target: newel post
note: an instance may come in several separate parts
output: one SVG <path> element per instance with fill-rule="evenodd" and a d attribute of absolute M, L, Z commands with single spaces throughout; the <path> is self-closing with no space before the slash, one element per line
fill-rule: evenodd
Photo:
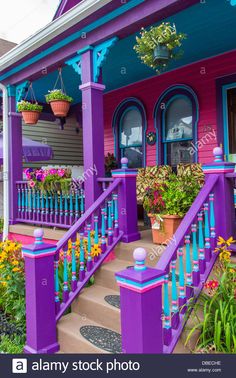
<path fill-rule="evenodd" d="M 227 162 L 223 161 L 223 153 L 222 148 L 216 147 L 213 151 L 214 158 L 214 162 L 203 166 L 203 170 L 206 176 L 206 178 L 210 175 L 218 175 L 218 180 L 214 190 L 211 194 L 209 200 L 210 205 L 209 218 L 210 228 L 211 244 L 214 239 L 214 235 L 218 236 L 222 236 L 223 238 L 227 238 L 231 236 L 235 237 L 235 219 L 234 196 L 234 191 L 233 178 L 227 177 L 227 175 L 234 173 L 235 167 L 235 163 Z"/>
<path fill-rule="evenodd" d="M 54 294 L 55 290 L 54 277 L 54 257 L 56 250 L 56 245 L 48 244 L 43 242 L 43 229 L 37 229 L 34 231 L 35 243 L 30 245 L 24 246 L 22 250 L 25 261 L 26 300 L 26 332 L 27 336 L 26 345 L 24 349 L 25 353 L 34 354 L 48 354 L 53 353 L 59 350 L 59 344 L 57 343 L 55 309 L 55 300 Z"/>
<path fill-rule="evenodd" d="M 119 225 L 119 229 L 124 232 L 122 242 L 129 243 L 140 239 L 140 234 L 138 230 L 137 200 L 136 193 L 136 184 L 137 170 L 128 168 L 128 158 L 121 158 L 121 169 L 119 169 L 112 171 L 112 176 L 114 179 L 118 178 L 122 178 L 122 183 L 118 189 L 118 209 Z"/>
<path fill-rule="evenodd" d="M 164 277 L 164 272 L 156 269 L 145 267 L 145 261 L 147 254 L 143 248 L 137 248 L 133 254 L 135 261 L 135 267 L 116 273 L 116 279 L 120 289 L 121 317 L 122 349 L 122 353 L 159 354 L 163 353 L 163 339 L 162 316 L 162 288 Z"/>

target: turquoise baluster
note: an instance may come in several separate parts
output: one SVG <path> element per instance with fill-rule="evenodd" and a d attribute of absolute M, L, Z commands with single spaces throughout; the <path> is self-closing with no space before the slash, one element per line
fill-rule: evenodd
<path fill-rule="evenodd" d="M 183 247 L 180 247 L 179 249 L 178 247 L 179 266 L 179 303 L 180 313 L 184 314 L 186 311 L 186 305 L 185 284 L 184 266 L 183 257 Z"/>
<path fill-rule="evenodd" d="M 76 190 L 75 195 L 75 216 L 77 220 L 79 217 L 79 199 L 78 190 Z"/>
<path fill-rule="evenodd" d="M 45 205 L 44 196 L 43 192 L 41 192 L 41 222 L 44 222 L 45 209 Z"/>
<path fill-rule="evenodd" d="M 19 184 L 17 188 L 18 198 L 18 217 L 21 218 L 21 190 Z"/>
<path fill-rule="evenodd" d="M 87 265 L 87 271 L 90 271 L 92 269 L 93 265 L 92 257 L 91 253 L 92 249 L 91 238 L 91 224 L 87 224 L 87 239 L 88 243 L 87 248 L 88 252 Z"/>
<path fill-rule="evenodd" d="M 176 277 L 176 260 L 172 260 L 171 264 L 172 280 L 172 317 L 171 321 L 172 327 L 173 329 L 177 329 L 179 324 L 179 318 L 178 299 L 178 295 Z"/>
<path fill-rule="evenodd" d="M 197 226 L 196 224 L 192 224 L 192 228 L 191 229 L 192 233 L 193 247 L 193 284 L 196 288 L 199 285 L 200 281 L 199 261 L 198 256 L 197 237 Z"/>
<path fill-rule="evenodd" d="M 59 211 L 58 206 L 58 194 L 56 193 L 55 192 L 54 201 L 55 217 L 55 224 L 59 223 L 58 222 Z"/>
<path fill-rule="evenodd" d="M 32 214 L 33 198 L 33 194 L 32 189 L 29 189 L 29 219 L 32 220 Z"/>
<path fill-rule="evenodd" d="M 94 240 L 94 245 L 98 246 L 99 242 L 98 226 L 98 216 L 96 215 L 94 215 L 94 229 L 95 233 Z"/>
<path fill-rule="evenodd" d="M 26 184 L 24 189 L 25 197 L 25 217 L 27 220 L 28 216 L 28 209 L 29 211 L 28 206 L 28 188 Z"/>
<path fill-rule="evenodd" d="M 200 212 L 198 214 L 198 237 L 199 255 L 199 264 L 200 274 L 204 274 L 206 267 L 205 254 L 204 245 L 203 226 L 203 214 L 204 213 Z"/>
<path fill-rule="evenodd" d="M 73 196 L 71 192 L 70 193 L 69 197 L 70 201 L 70 225 L 74 224 L 73 223 Z"/>
<path fill-rule="evenodd" d="M 185 236 L 185 240 L 186 256 L 186 285 L 187 283 L 186 290 L 186 295 L 187 299 L 188 299 L 193 296 L 193 287 L 192 276 L 192 272 L 191 253 L 190 248 L 191 240 L 190 236 L 189 234 Z"/>
<path fill-rule="evenodd" d="M 21 191 L 21 201 L 22 201 L 21 205 L 22 219 L 26 218 L 25 217 L 25 203 L 24 198 L 25 194 L 24 191 L 24 187 L 22 184 Z"/>
<path fill-rule="evenodd" d="M 62 193 L 60 193 L 60 222 L 62 225 L 63 221 L 63 200 Z"/>
<path fill-rule="evenodd" d="M 37 191 L 37 221 L 40 221 L 41 208 L 40 207 L 40 193 L 41 192 Z"/>
<path fill-rule="evenodd" d="M 53 204 L 54 200 L 53 202 L 53 194 L 51 191 L 50 196 L 50 223 L 54 223 L 53 219 L 54 215 L 54 211 Z"/>
<path fill-rule="evenodd" d="M 34 189 L 33 191 L 33 220 L 36 220 L 37 208 L 37 193 Z"/>
<path fill-rule="evenodd" d="M 85 206 L 84 201 L 84 191 L 85 190 L 81 189 L 81 195 L 80 206 L 80 210 L 82 216 L 84 213 Z"/>
<path fill-rule="evenodd" d="M 55 279 L 55 299 L 56 315 L 59 312 L 60 308 L 59 290 L 59 274 L 58 269 L 59 261 L 55 261 L 54 263 Z"/>
<path fill-rule="evenodd" d="M 210 207 L 210 238 L 211 250 L 214 251 L 216 247 L 216 240 L 215 223 L 215 210 L 214 205 L 215 197 L 214 193 L 212 193 L 209 195 Z"/>
<path fill-rule="evenodd" d="M 67 249 L 63 251 L 64 262 L 63 277 L 63 302 L 66 303 L 69 297 L 68 279 L 68 266 L 67 255 L 68 253 Z"/>
<path fill-rule="evenodd" d="M 84 239 L 84 233 L 80 233 L 80 270 L 79 277 L 80 281 L 83 281 L 85 277 L 85 264 L 84 247 L 83 241 Z"/>
<path fill-rule="evenodd" d="M 171 343 L 172 337 L 171 318 L 170 311 L 168 288 L 169 278 L 168 274 L 164 276 L 164 331 L 164 344 L 168 346 Z"/>
<path fill-rule="evenodd" d="M 112 219 L 112 201 L 108 201 L 108 245 L 111 245 L 113 242 L 113 231 L 112 222 L 113 224 Z"/>
<path fill-rule="evenodd" d="M 76 290 L 77 286 L 76 269 L 76 243 L 75 239 L 73 239 L 72 244 L 72 273 L 71 288 L 73 292 Z"/>
<path fill-rule="evenodd" d="M 105 218 L 106 210 L 104 207 L 101 212 L 102 216 L 101 234 L 101 238 L 102 240 L 101 245 L 102 253 L 105 253 L 106 249 L 106 231 Z"/>
<path fill-rule="evenodd" d="M 209 207 L 208 203 L 204 203 L 204 216 L 205 234 L 205 256 L 206 262 L 209 262 L 211 259 L 211 253 L 210 236 L 209 219 Z"/>
<path fill-rule="evenodd" d="M 113 196 L 114 208 L 114 236 L 117 237 L 119 236 L 119 231 L 118 214 L 118 194 L 114 194 Z"/>
<path fill-rule="evenodd" d="M 45 219 L 48 224 L 49 220 L 49 201 L 48 192 L 46 192 L 45 207 L 46 207 L 45 211 L 46 215 L 46 218 Z"/>
<path fill-rule="evenodd" d="M 67 195 L 64 195 L 64 205 L 65 215 L 64 222 L 66 226 L 68 223 L 68 217 L 69 213 L 68 208 L 68 199 Z"/>

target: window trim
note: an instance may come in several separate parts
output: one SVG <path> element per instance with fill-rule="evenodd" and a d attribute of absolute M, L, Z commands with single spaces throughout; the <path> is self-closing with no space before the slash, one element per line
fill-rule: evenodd
<path fill-rule="evenodd" d="M 120 103 L 117 107 L 113 115 L 112 127 L 113 131 L 114 141 L 114 154 L 116 158 L 120 160 L 122 156 L 121 151 L 125 148 L 120 148 L 120 124 L 122 119 L 128 110 L 133 108 L 137 109 L 140 113 L 142 118 L 143 127 L 142 134 L 142 145 L 134 146 L 130 147 L 142 147 L 143 151 L 143 158 L 142 167 L 146 167 L 146 136 L 147 124 L 146 111 L 142 102 L 136 98 L 127 98 Z"/>
<path fill-rule="evenodd" d="M 179 84 L 170 87 L 162 93 L 157 102 L 154 108 L 153 116 L 154 118 L 154 125 L 157 137 L 156 150 L 156 163 L 159 165 L 166 164 L 166 154 L 163 147 L 169 142 L 163 142 L 163 137 L 164 125 L 163 116 L 165 116 L 166 111 L 168 108 L 169 102 L 178 96 L 185 97 L 189 99 L 192 103 L 193 115 L 193 134 L 192 138 L 186 139 L 181 140 L 183 141 L 192 140 L 194 145 L 197 140 L 198 131 L 199 113 L 199 104 L 198 99 L 196 94 L 190 86 Z M 198 151 L 194 155 L 194 162 L 198 162 Z M 162 103 L 166 104 L 165 105 L 164 109 L 160 108 Z"/>

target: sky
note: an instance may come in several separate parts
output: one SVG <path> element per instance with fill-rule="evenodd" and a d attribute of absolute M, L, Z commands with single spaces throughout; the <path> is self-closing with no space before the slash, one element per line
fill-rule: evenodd
<path fill-rule="evenodd" d="M 15 43 L 19 43 L 40 29 L 51 21 L 53 17 L 58 5 L 60 1 L 58 0 L 0 0 L 0 38 L 6 39 Z"/>

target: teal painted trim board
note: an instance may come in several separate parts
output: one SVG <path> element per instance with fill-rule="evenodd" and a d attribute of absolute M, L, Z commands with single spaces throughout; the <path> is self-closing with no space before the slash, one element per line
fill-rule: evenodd
<path fill-rule="evenodd" d="M 37 54 L 37 55 L 15 67 L 4 74 L 0 76 L 0 81 L 6 79 L 16 73 L 19 72 L 30 65 L 35 63 L 39 61 L 47 56 L 60 49 L 79 38 L 80 38 L 83 33 L 88 33 L 100 27 L 125 13 L 130 10 L 143 3 L 146 0 L 131 0 L 130 2 L 125 4 L 106 15 L 95 21 L 89 25 L 67 37 L 61 41 L 55 44 L 49 48 Z"/>
<path fill-rule="evenodd" d="M 235 82 L 225 85 L 222 86 L 222 100 L 223 120 L 223 125 L 224 145 L 224 153 L 226 157 L 226 160 L 228 160 L 229 154 L 229 143 L 228 124 L 228 107 L 227 94 L 229 89 L 231 89 L 236 88 L 236 82 Z"/>

